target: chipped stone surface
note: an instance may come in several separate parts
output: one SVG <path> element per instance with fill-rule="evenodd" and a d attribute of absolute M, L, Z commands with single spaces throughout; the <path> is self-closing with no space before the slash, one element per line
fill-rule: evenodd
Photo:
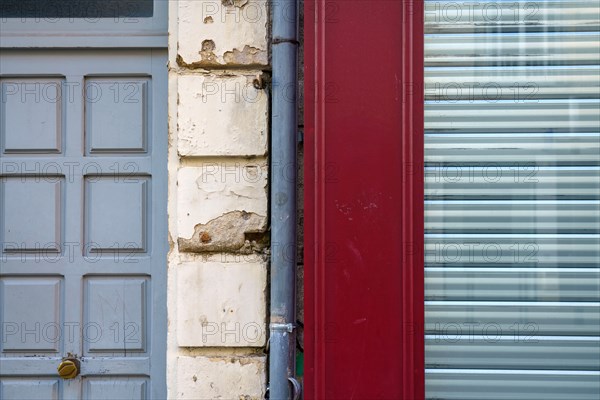
<path fill-rule="evenodd" d="M 267 309 L 267 265 L 260 248 L 265 245 L 268 209 L 267 191 L 268 99 L 265 90 L 252 82 L 269 67 L 267 0 L 182 0 L 169 2 L 169 189 L 168 200 L 169 228 L 168 289 L 167 386 L 169 399 L 226 399 L 241 400 L 264 399 L 266 384 L 264 348 L 266 343 Z"/>
<path fill-rule="evenodd" d="M 221 3 L 226 6 L 231 6 L 242 7 L 248 3 L 248 0 L 221 0 Z"/>
<path fill-rule="evenodd" d="M 232 51 L 225 52 L 223 58 L 227 64 L 252 64 L 256 58 L 261 56 L 262 50 L 258 48 L 246 45 L 241 51 L 237 49 L 233 49 Z"/>
<path fill-rule="evenodd" d="M 213 53 L 216 47 L 214 41 L 210 40 L 203 40 L 202 43 L 200 53 L 201 58 L 201 62 L 207 65 L 218 65 L 217 56 Z"/>
<path fill-rule="evenodd" d="M 259 347 L 265 345 L 266 331 L 266 265 L 262 263 L 238 263 L 196 262 L 194 263 L 185 263 L 177 267 L 177 342 L 180 347 Z"/>
<path fill-rule="evenodd" d="M 231 225 L 232 229 L 236 226 L 242 230 L 241 235 L 250 226 L 260 230 L 266 224 L 267 208 L 267 180 L 268 168 L 265 158 L 255 160 L 226 160 L 218 162 L 204 162 L 197 166 L 180 168 L 178 175 L 177 187 L 178 193 L 178 237 L 182 239 L 192 239 L 198 224 L 205 225 L 225 214 L 235 211 L 242 211 L 257 215 L 247 224 L 241 221 L 239 225 Z M 239 237 L 240 233 L 233 230 L 228 234 Z"/>
<path fill-rule="evenodd" d="M 205 75 L 183 75 L 178 78 L 179 105 L 178 110 L 178 151 L 181 156 L 238 156 L 263 155 L 267 153 L 268 99 L 265 91 L 254 87 L 253 81 L 257 76 Z M 204 46 L 207 50 L 204 57 L 210 58 L 211 43 Z"/>
<path fill-rule="evenodd" d="M 247 66 L 258 67 L 267 66 L 269 62 L 267 32 L 269 17 L 268 13 L 267 0 L 180 0 L 178 7 L 178 63 L 180 67 L 195 68 L 221 66 Z M 215 45 L 211 51 L 215 56 L 207 58 L 203 44 L 208 40 L 212 41 Z"/>
<path fill-rule="evenodd" d="M 266 222 L 265 217 L 253 213 L 249 213 L 242 211 L 234 211 L 223 215 L 204 224 L 199 224 L 195 226 L 195 230 L 191 239 L 178 238 L 179 251 L 186 252 L 224 252 L 229 251 L 247 253 L 261 250 L 262 243 L 256 241 L 249 237 L 248 234 L 255 233 L 264 233 L 266 229 Z"/>
<path fill-rule="evenodd" d="M 178 375 L 177 382 L 177 400 L 211 400 L 215 399 L 232 400 L 264 400 L 266 381 L 266 360 L 265 356 L 243 357 L 192 357 L 180 356 L 177 360 Z"/>

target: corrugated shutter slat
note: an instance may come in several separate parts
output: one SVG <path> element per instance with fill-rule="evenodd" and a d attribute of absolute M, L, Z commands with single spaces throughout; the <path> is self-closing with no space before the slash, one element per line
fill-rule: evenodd
<path fill-rule="evenodd" d="M 552 400 L 600 399 L 600 4 L 592 0 L 496 1 L 425 1 L 425 232 L 426 390 L 427 399 Z"/>

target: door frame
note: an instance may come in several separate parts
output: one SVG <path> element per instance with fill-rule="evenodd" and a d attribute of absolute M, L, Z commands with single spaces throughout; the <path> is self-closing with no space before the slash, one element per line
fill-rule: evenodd
<path fill-rule="evenodd" d="M 169 2 L 164 0 L 154 0 L 153 17 L 130 17 L 135 9 L 135 3 L 115 3 L 115 16 L 111 18 L 98 18 L 94 16 L 94 7 L 90 7 L 90 18 L 57 18 L 40 16 L 36 18 L 0 18 L 0 48 L 88 48 L 92 47 L 101 48 L 166 48 L 168 44 L 168 14 Z"/>
<path fill-rule="evenodd" d="M 365 398 L 392 399 L 424 399 L 424 391 L 423 154 L 423 0 L 334 2 L 323 0 L 304 0 L 305 70 L 305 141 L 304 145 L 305 225 L 304 265 L 305 271 L 305 399 Z"/>

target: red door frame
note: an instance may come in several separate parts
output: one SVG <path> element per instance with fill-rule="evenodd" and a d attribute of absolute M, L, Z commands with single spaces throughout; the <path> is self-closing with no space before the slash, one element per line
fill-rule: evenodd
<path fill-rule="evenodd" d="M 416 400 L 424 398 L 423 199 L 423 0 L 359 0 L 345 1 L 305 0 L 305 340 L 305 399 L 394 399 Z"/>

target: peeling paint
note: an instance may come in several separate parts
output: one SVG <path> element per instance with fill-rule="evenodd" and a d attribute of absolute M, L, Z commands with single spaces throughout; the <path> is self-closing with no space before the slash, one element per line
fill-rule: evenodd
<path fill-rule="evenodd" d="M 250 67 L 263 66 L 268 64 L 268 52 L 256 47 L 245 45 L 242 50 L 235 48 L 231 51 L 224 52 L 223 57 L 223 63 L 219 62 L 219 58 L 215 52 L 216 46 L 212 40 L 206 40 L 202 42 L 202 48 L 199 52 L 201 60 L 190 62 L 185 61 L 181 55 L 177 54 L 176 59 L 177 65 L 182 68 L 193 69 L 223 67 Z"/>
<path fill-rule="evenodd" d="M 203 40 L 201 49 L 199 53 L 201 57 L 201 62 L 208 64 L 218 64 L 217 57 L 214 52 L 216 46 L 213 40 Z"/>
<path fill-rule="evenodd" d="M 259 400 L 265 398 L 267 361 L 264 353 L 267 335 L 268 261 L 269 250 L 267 189 L 268 185 L 268 98 L 265 91 L 269 86 L 269 29 L 269 2 L 262 0 L 221 0 L 208 9 L 205 2 L 186 1 L 172 2 L 169 26 L 169 186 L 168 333 L 168 397 L 180 400 L 203 399 Z M 201 336 L 223 322 L 226 330 L 233 326 L 260 325 L 260 338 L 254 341 L 252 336 L 227 333 Z M 233 101 L 230 93 L 222 100 L 222 91 L 242 87 L 243 94 L 258 101 Z M 208 96 L 205 87 L 219 88 L 220 92 Z"/>
<path fill-rule="evenodd" d="M 186 69 L 197 69 L 201 68 L 212 69 L 216 67 L 227 69 L 235 69 L 250 68 L 262 70 L 270 69 L 269 56 L 269 27 L 270 21 L 269 2 L 262 0 L 221 0 L 209 7 L 205 6 L 204 2 L 186 1 L 177 2 L 178 16 L 176 24 L 177 41 L 173 45 L 171 50 L 178 49 L 172 56 L 173 64 L 177 64 Z M 202 44 L 206 41 L 212 41 L 215 45 L 214 49 L 209 50 Z M 179 55 L 178 60 L 174 59 Z"/>
<path fill-rule="evenodd" d="M 223 54 L 223 58 L 226 64 L 234 64 L 247 65 L 264 64 L 268 62 L 268 57 L 267 52 L 258 48 L 246 45 L 241 51 L 237 49 L 233 49 L 232 51 L 228 51 Z"/>
<path fill-rule="evenodd" d="M 178 244 L 180 252 L 237 252 L 245 254 L 250 254 L 254 252 L 260 252 L 265 246 L 266 235 L 264 235 L 266 228 L 266 218 L 255 213 L 250 213 L 242 211 L 234 211 L 225 214 L 204 224 L 199 224 L 195 225 L 192 237 L 188 239 L 184 238 L 178 238 Z"/>
<path fill-rule="evenodd" d="M 245 365 L 249 365 L 256 362 L 256 360 L 255 358 L 247 357 L 240 357 L 242 358 L 237 358 L 237 362 L 238 361 L 240 365 L 245 366 Z"/>
<path fill-rule="evenodd" d="M 247 4 L 249 0 L 222 0 L 222 5 L 226 6 L 227 7 L 236 7 L 241 8 Z"/>
<path fill-rule="evenodd" d="M 216 48 L 215 42 L 212 40 L 204 40 L 202 42 L 201 49 L 198 53 L 200 54 L 201 60 L 192 62 L 186 62 L 180 54 L 176 54 L 176 61 L 178 66 L 184 68 L 192 69 L 196 69 L 208 67 L 214 67 L 222 65 L 218 62 L 218 58 L 214 51 Z"/>
<path fill-rule="evenodd" d="M 176 61 L 179 67 L 191 69 L 197 69 L 205 67 L 204 63 L 199 61 L 190 63 L 185 62 L 182 57 L 179 53 L 176 57 Z"/>
<path fill-rule="evenodd" d="M 207 232 L 202 232 L 200 236 L 200 241 L 203 243 L 207 243 L 211 242 L 212 239 L 209 233 Z"/>

